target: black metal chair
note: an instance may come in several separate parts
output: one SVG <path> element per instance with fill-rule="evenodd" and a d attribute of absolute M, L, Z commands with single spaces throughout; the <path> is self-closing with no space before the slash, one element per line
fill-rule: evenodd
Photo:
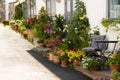
<path fill-rule="evenodd" d="M 88 47 L 83 48 L 83 49 L 87 54 L 87 56 L 102 56 L 97 54 L 99 53 L 96 52 L 100 51 L 98 52 L 102 53 L 102 51 L 105 47 L 104 48 L 105 44 L 101 43 L 97 44 L 96 41 L 101 40 L 103 41 L 103 39 L 104 41 L 106 36 L 104 35 L 94 35 L 92 38 L 92 45 Z"/>

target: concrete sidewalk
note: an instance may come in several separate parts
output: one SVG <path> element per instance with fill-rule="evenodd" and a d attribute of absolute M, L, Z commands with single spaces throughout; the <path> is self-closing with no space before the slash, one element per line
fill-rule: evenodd
<path fill-rule="evenodd" d="M 39 61 L 34 58 L 29 52 L 33 47 L 33 45 L 31 44 L 26 40 L 21 37 L 20 34 L 19 34 L 12 30 L 8 28 L 4 27 L 1 24 L 0 27 L 0 80 L 91 80 L 91 79 L 85 76 L 80 73 L 74 71 L 74 75 L 73 74 L 72 70 L 69 70 L 69 73 L 63 73 L 66 74 L 71 74 L 68 76 L 63 75 L 64 78 L 59 77 L 61 76 L 58 76 L 48 68 Z M 58 67 L 55 67 L 58 72 L 58 73 L 62 75 L 59 71 L 61 71 L 61 67 L 57 68 Z M 71 77 L 73 77 L 75 74 L 76 78 L 69 78 Z M 66 78 L 64 77 L 68 77 L 68 78 Z M 49 63 L 48 61 L 47 63 Z"/>

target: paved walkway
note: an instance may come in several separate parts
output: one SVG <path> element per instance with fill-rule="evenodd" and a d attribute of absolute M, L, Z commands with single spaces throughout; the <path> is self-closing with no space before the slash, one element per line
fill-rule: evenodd
<path fill-rule="evenodd" d="M 1 24 L 0 26 L 0 80 L 91 80 L 91 79 L 87 77 L 76 71 L 68 69 L 62 68 L 60 66 L 53 64 L 45 58 L 36 54 L 32 51 L 30 50 L 34 47 L 29 42 L 22 38 L 21 37 L 19 34 L 8 28 L 4 27 Z M 49 65 L 50 63 L 50 67 Z"/>

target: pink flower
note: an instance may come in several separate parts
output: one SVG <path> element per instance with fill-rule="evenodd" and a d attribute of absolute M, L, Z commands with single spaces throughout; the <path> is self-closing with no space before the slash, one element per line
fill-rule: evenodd
<path fill-rule="evenodd" d="M 46 28 L 45 27 L 44 33 L 50 34 L 51 33 L 50 29 Z"/>

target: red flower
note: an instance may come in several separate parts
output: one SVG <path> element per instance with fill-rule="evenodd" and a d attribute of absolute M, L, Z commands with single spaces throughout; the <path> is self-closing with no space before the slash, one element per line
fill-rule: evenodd
<path fill-rule="evenodd" d="M 77 52 L 78 50 L 78 48 L 73 48 L 72 51 Z"/>

